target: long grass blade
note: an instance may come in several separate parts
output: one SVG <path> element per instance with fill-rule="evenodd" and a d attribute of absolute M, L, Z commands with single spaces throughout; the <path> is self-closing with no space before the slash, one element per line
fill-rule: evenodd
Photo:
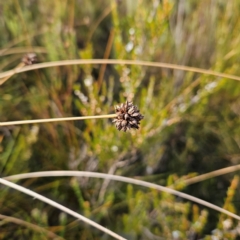
<path fill-rule="evenodd" d="M 83 216 L 55 202 L 35 192 L 23 187 L 11 182 L 7 181 L 6 179 L 0 178 L 0 183 L 14 189 L 24 193 L 33 197 L 37 199 L 59 209 L 64 212 L 69 214 L 70 215 L 77 218 L 77 219 L 81 220 L 86 223 L 104 232 L 117 239 L 121 240 L 125 240 L 126 239 L 108 229 Z"/>
<path fill-rule="evenodd" d="M 130 178 L 121 176 L 107 174 L 94 172 L 72 171 L 46 171 L 42 172 L 35 172 L 31 173 L 19 174 L 7 177 L 4 178 L 10 180 L 15 180 L 27 178 L 44 177 L 57 177 L 61 176 L 61 177 L 65 176 L 74 177 L 72 176 L 79 177 L 87 177 L 98 178 L 107 179 L 124 182 L 131 184 L 142 186 L 159 190 L 191 201 L 202 205 L 222 213 L 234 218 L 240 221 L 240 216 L 237 215 L 222 208 L 208 202 L 192 196 L 173 189 L 155 184 L 140 180 Z"/>
<path fill-rule="evenodd" d="M 156 62 L 144 61 L 132 60 L 128 60 L 106 59 L 85 59 L 87 60 L 80 59 L 76 59 L 74 60 L 67 60 L 51 62 L 36 64 L 24 67 L 23 69 L 15 70 L 11 70 L 4 72 L 0 73 L 0 78 L 2 78 L 13 75 L 14 74 L 33 70 L 38 69 L 53 67 L 72 65 L 76 65 L 97 64 L 110 64 L 131 65 L 135 65 L 153 67 L 158 67 L 172 69 L 187 71 L 199 73 L 203 74 L 212 75 L 218 77 L 231 79 L 235 80 L 240 81 L 240 77 L 238 76 L 222 73 L 210 70 L 203 69 L 199 68 L 166 63 Z"/>

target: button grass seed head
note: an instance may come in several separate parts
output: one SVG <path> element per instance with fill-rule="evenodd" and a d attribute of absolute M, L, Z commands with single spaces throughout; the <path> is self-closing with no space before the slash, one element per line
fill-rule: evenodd
<path fill-rule="evenodd" d="M 132 129 L 130 128 L 139 129 L 140 122 L 144 117 L 139 111 L 137 107 L 131 102 L 126 101 L 126 103 L 122 103 L 119 107 L 119 105 L 115 106 L 115 111 L 117 115 L 115 119 L 114 118 L 113 123 L 115 123 L 116 128 L 120 131 L 121 130 L 125 132 L 128 130 Z"/>
<path fill-rule="evenodd" d="M 26 54 L 22 59 L 22 62 L 26 65 L 33 65 L 31 64 L 36 63 L 37 59 L 36 54 L 34 53 L 30 53 Z"/>

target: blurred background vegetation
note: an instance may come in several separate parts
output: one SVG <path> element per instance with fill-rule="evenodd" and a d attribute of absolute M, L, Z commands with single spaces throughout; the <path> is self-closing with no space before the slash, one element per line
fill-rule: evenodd
<path fill-rule="evenodd" d="M 14 75 L 0 87 L 0 122 L 6 121 L 106 114 L 114 112 L 114 105 L 132 99 L 145 117 L 139 131 L 118 132 L 110 120 L 93 120 L 4 127 L 0 127 L 0 169 L 2 177 L 20 173 L 56 170 L 72 170 L 102 172 L 137 178 L 177 189 L 222 207 L 236 214 L 240 212 L 240 200 L 238 171 L 189 185 L 184 182 L 188 178 L 240 163 L 240 129 L 239 125 L 240 105 L 240 83 L 233 80 L 207 75 L 163 68 L 121 65 L 96 65 L 65 66 L 35 70 Z M 25 53 L 36 52 L 39 62 L 78 59 L 110 58 L 162 62 L 198 67 L 239 76 L 240 44 L 240 0 L 204 0 L 200 1 L 182 0 L 177 1 L 165 0 L 97 0 L 9 0 L 0 2 L 0 71 L 4 72 L 17 66 Z M 66 206 L 129 239 L 239 239 L 240 227 L 236 221 L 226 216 L 180 198 L 129 184 L 88 178 L 44 178 L 22 180 L 18 183 Z M 36 225 L 66 239 L 111 239 L 110 237 L 44 203 L 1 185 L 0 198 L 0 214 L 17 218 Z M 0 216 L 0 239 L 50 239 L 44 231 L 40 234 L 36 229 L 20 224 Z"/>

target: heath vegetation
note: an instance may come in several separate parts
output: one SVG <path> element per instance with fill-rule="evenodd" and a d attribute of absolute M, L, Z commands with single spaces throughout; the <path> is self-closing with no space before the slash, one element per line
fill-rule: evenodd
<path fill-rule="evenodd" d="M 240 77 L 239 58 L 240 0 L 184 1 L 158 0 L 101 0 L 97 1 L 77 0 L 9 0 L 0 2 L 0 168 L 1 175 L 0 208 L 0 239 L 113 239 L 190 239 L 240 239 L 240 201 L 239 180 L 240 160 Z"/>

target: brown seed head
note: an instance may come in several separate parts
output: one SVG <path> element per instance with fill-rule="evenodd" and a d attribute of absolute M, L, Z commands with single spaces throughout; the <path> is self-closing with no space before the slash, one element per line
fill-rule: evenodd
<path fill-rule="evenodd" d="M 130 128 L 138 129 L 139 127 L 140 122 L 144 117 L 139 111 L 137 107 L 131 102 L 126 101 L 126 103 L 122 103 L 119 107 L 119 105 L 115 106 L 115 109 L 117 116 L 113 121 L 114 122 L 116 127 L 119 131 L 121 130 L 126 132 L 126 131 L 132 129 Z"/>
<path fill-rule="evenodd" d="M 36 62 L 37 58 L 36 59 L 36 54 L 34 53 L 30 53 L 26 54 L 22 59 L 22 62 L 26 65 L 31 65 Z"/>

